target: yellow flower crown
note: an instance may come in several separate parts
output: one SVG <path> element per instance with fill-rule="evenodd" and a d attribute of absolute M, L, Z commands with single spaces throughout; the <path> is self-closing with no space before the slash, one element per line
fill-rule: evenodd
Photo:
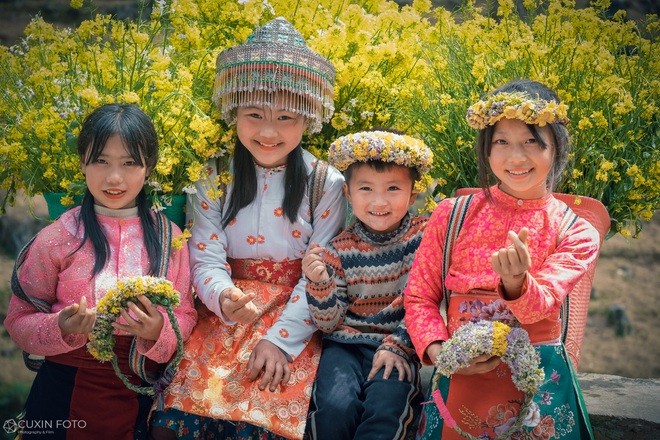
<path fill-rule="evenodd" d="M 162 393 L 176 372 L 183 355 L 183 338 L 173 309 L 180 304 L 179 294 L 175 289 L 171 281 L 164 278 L 149 276 L 132 276 L 117 280 L 116 287 L 107 291 L 104 297 L 97 302 L 97 319 L 87 345 L 88 352 L 95 358 L 102 362 L 110 361 L 116 374 L 128 388 L 140 394 L 153 395 L 157 397 L 159 408 L 162 403 Z M 159 377 L 149 386 L 140 386 L 133 384 L 125 374 L 119 368 L 117 357 L 114 351 L 115 341 L 113 324 L 120 315 L 120 311 L 127 308 L 129 302 L 137 303 L 137 296 L 144 295 L 150 300 L 152 304 L 164 307 L 169 319 L 177 340 L 177 348 L 176 353 Z"/>
<path fill-rule="evenodd" d="M 494 125 L 503 118 L 520 120 L 528 124 L 542 126 L 555 122 L 568 123 L 567 113 L 568 107 L 562 103 L 558 103 L 554 100 L 548 101 L 538 98 L 532 98 L 521 92 L 499 93 L 490 96 L 485 100 L 481 100 L 469 107 L 466 117 L 470 127 L 481 130 L 490 125 Z"/>
<path fill-rule="evenodd" d="M 344 171 L 352 164 L 356 162 L 379 161 L 416 168 L 422 176 L 429 171 L 433 162 L 433 154 L 423 141 L 410 136 L 381 131 L 365 131 L 339 137 L 329 146 L 328 157 L 329 163 L 339 170 Z"/>

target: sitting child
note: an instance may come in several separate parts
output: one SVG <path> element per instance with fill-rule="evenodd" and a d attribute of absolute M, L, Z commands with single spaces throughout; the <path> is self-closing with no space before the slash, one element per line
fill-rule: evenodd
<path fill-rule="evenodd" d="M 354 223 L 329 242 L 327 249 L 313 244 L 303 259 L 303 270 L 308 280 L 306 290 L 311 315 L 315 324 L 324 334 L 323 349 L 311 400 L 307 431 L 313 439 L 404 438 L 416 418 L 421 398 L 418 362 L 404 322 L 403 293 L 415 253 L 427 221 L 425 217 L 412 217 L 408 211 L 416 197 L 415 182 L 429 169 L 432 162 L 432 152 L 424 143 L 411 137 L 380 131 L 369 131 L 345 136 L 336 140 L 329 149 L 329 162 L 345 174 L 344 192 L 356 218 Z"/>

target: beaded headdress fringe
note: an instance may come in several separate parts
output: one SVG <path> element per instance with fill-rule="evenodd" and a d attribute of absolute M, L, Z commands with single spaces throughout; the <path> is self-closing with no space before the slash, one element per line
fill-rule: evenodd
<path fill-rule="evenodd" d="M 310 132 L 320 131 L 322 123 L 330 120 L 334 111 L 333 91 L 335 71 L 331 63 L 307 47 L 301 34 L 297 31 L 284 19 L 280 17 L 257 29 L 244 44 L 227 49 L 218 56 L 213 100 L 221 108 L 222 118 L 229 123 L 234 122 L 236 108 L 240 105 L 277 105 L 279 109 L 295 112 L 304 116 L 310 120 Z"/>

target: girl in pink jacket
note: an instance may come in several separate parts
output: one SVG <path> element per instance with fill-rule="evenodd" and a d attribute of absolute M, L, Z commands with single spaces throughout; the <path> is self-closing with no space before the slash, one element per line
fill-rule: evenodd
<path fill-rule="evenodd" d="M 190 272 L 187 247 L 170 251 L 167 220 L 152 211 L 143 186 L 158 160 L 157 134 L 149 117 L 135 105 L 109 104 L 98 108 L 85 119 L 78 140 L 78 151 L 87 186 L 82 205 L 68 211 L 40 232 L 19 256 L 15 274 L 14 291 L 4 324 L 15 343 L 26 352 L 46 357 L 34 380 L 19 427 L 21 436 L 48 434 L 49 438 L 86 439 L 96 436 L 117 439 L 146 438 L 146 420 L 154 398 L 128 389 L 116 374 L 109 362 L 101 363 L 90 355 L 86 347 L 89 335 L 94 329 L 97 302 L 124 277 L 148 275 L 165 277 L 180 294 L 180 302 L 174 311 L 183 339 L 188 337 L 196 321 L 190 283 Z M 121 371 L 134 386 L 148 385 L 140 375 L 153 376 L 175 355 L 177 338 L 166 313 L 142 294 L 136 303 L 130 303 L 113 326 L 115 341 L 114 351 Z M 180 228 L 171 224 L 172 235 L 181 235 Z"/>

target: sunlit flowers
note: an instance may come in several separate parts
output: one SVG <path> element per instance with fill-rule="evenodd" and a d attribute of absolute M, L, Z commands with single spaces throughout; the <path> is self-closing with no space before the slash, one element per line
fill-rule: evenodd
<path fill-rule="evenodd" d="M 97 317 L 93 331 L 90 335 L 87 349 L 92 356 L 101 361 L 111 361 L 115 356 L 113 351 L 115 343 L 112 324 L 118 319 L 121 309 L 126 309 L 129 302 L 137 302 L 137 297 L 144 294 L 153 304 L 163 306 L 170 311 L 180 303 L 179 294 L 169 280 L 150 276 L 136 276 L 118 280 L 116 288 L 108 290 L 104 297 L 97 302 Z M 172 323 L 173 327 L 177 325 L 175 318 Z"/>

